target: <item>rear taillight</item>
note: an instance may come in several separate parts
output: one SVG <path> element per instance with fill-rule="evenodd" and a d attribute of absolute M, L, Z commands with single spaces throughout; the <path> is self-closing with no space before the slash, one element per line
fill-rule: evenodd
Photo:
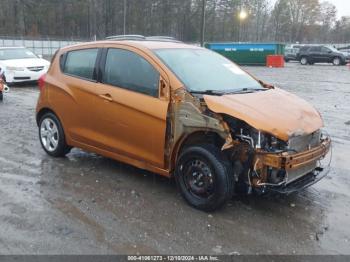
<path fill-rule="evenodd" d="M 45 82 L 46 74 L 45 74 L 41 76 L 38 81 L 39 90 L 42 92 L 44 90 Z"/>

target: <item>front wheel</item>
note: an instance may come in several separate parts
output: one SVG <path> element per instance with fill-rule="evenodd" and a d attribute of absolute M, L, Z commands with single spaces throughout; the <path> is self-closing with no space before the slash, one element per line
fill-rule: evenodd
<path fill-rule="evenodd" d="M 300 61 L 301 65 L 307 65 L 308 63 L 308 58 L 306 57 L 302 57 Z"/>
<path fill-rule="evenodd" d="M 234 181 L 230 166 L 222 152 L 216 147 L 212 145 L 200 145 L 186 148 L 179 158 L 175 174 L 175 179 L 182 195 L 187 202 L 192 206 L 200 210 L 207 211 L 212 211 L 217 209 L 224 205 L 233 195 L 234 185 Z"/>
<path fill-rule="evenodd" d="M 41 144 L 46 153 L 54 157 L 63 157 L 70 152 L 71 149 L 66 143 L 64 131 L 60 121 L 53 113 L 47 113 L 42 116 L 39 122 L 39 136 Z"/>
<path fill-rule="evenodd" d="M 335 57 L 333 60 L 333 65 L 337 66 L 341 65 L 341 61 L 339 57 Z"/>

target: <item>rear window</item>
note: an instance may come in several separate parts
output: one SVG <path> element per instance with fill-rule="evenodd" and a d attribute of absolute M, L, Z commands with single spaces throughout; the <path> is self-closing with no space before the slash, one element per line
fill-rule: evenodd
<path fill-rule="evenodd" d="M 85 49 L 83 50 L 71 51 L 67 53 L 64 66 L 63 67 L 63 72 L 69 75 L 90 80 L 94 80 L 94 73 L 96 60 L 98 52 L 98 49 Z"/>
<path fill-rule="evenodd" d="M 147 61 L 142 57 L 137 54 L 127 50 L 119 49 L 109 49 L 107 55 L 105 67 L 105 71 L 103 75 L 103 83 L 109 84 L 117 87 L 125 89 L 155 97 L 158 97 L 159 90 L 158 90 L 160 75 L 158 71 Z"/>
<path fill-rule="evenodd" d="M 303 52 L 307 51 L 310 47 L 311 46 L 304 46 L 300 48 L 300 51 L 304 51 Z"/>

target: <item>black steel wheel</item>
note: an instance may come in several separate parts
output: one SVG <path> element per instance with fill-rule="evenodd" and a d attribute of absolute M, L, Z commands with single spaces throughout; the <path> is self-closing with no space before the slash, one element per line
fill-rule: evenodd
<path fill-rule="evenodd" d="M 176 182 L 184 199 L 192 206 L 203 211 L 212 211 L 218 209 L 227 202 L 233 195 L 234 184 L 233 175 L 231 171 L 230 165 L 221 151 L 216 147 L 212 145 L 202 145 L 186 148 L 179 158 L 175 175 Z"/>

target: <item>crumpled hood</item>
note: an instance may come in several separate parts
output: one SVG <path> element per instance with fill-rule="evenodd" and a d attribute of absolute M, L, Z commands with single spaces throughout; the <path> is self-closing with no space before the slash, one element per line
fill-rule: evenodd
<path fill-rule="evenodd" d="M 258 130 L 268 133 L 286 141 L 295 136 L 310 134 L 318 130 L 323 127 L 323 121 L 317 110 L 306 101 L 292 94 L 277 88 L 265 91 L 245 94 L 236 94 L 220 96 L 215 96 L 205 95 L 204 99 L 209 109 L 213 112 L 232 116 L 245 122 Z"/>

